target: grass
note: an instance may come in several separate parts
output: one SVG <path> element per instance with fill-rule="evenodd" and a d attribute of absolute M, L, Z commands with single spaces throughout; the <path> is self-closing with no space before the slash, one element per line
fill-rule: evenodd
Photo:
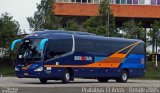
<path fill-rule="evenodd" d="M 144 77 L 139 79 L 160 79 L 160 62 L 157 63 L 159 63 L 158 67 L 155 67 L 155 62 L 151 62 L 149 60 L 146 64 L 146 72 Z M 0 76 L 2 74 L 4 76 L 15 76 L 15 71 L 13 66 L 3 66 L 5 65 L 2 66 L 1 64 L 0 69 Z"/>
<path fill-rule="evenodd" d="M 157 63 L 159 64 L 156 68 L 155 63 L 156 62 L 152 62 L 148 61 L 146 64 L 146 72 L 144 77 L 142 78 L 145 79 L 160 79 L 160 62 Z"/>
<path fill-rule="evenodd" d="M 15 72 L 14 67 L 6 67 L 2 66 L 4 67 L 0 67 L 0 77 L 1 75 L 4 76 L 15 76 Z"/>

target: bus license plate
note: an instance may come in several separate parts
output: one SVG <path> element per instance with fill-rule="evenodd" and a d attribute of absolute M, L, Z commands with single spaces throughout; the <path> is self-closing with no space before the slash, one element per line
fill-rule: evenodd
<path fill-rule="evenodd" d="M 25 76 L 28 76 L 28 73 L 24 73 Z"/>

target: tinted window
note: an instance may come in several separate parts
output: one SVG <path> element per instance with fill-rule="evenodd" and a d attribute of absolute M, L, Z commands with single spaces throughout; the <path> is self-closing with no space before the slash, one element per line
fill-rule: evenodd
<path fill-rule="evenodd" d="M 120 4 L 120 0 L 116 0 L 116 4 Z"/>
<path fill-rule="evenodd" d="M 157 0 L 157 5 L 160 5 L 160 0 Z"/>
<path fill-rule="evenodd" d="M 156 4 L 156 0 L 151 0 L 151 4 Z"/>
<path fill-rule="evenodd" d="M 119 53 L 123 53 L 126 54 L 131 48 L 132 47 L 127 48 L 126 47 L 136 42 L 132 41 L 128 41 L 124 40 L 122 41 L 107 39 L 103 38 L 105 39 L 96 38 L 92 39 L 94 38 L 85 38 L 87 37 L 83 38 L 84 37 L 80 38 L 77 38 L 76 36 L 75 41 L 75 50 L 78 52 L 90 52 L 98 54 L 112 54 L 118 51 L 123 49 L 124 50 Z M 145 44 L 141 43 L 139 44 L 130 51 L 129 53 L 142 54 L 144 54 L 144 45 Z M 126 48 L 125 50 L 124 48 L 125 48 Z"/>
<path fill-rule="evenodd" d="M 75 38 L 75 51 L 80 52 L 92 52 L 92 49 L 93 45 L 91 44 L 91 40 L 87 39 L 83 39 Z"/>
<path fill-rule="evenodd" d="M 139 0 L 139 4 L 144 4 L 145 2 L 145 0 Z"/>
<path fill-rule="evenodd" d="M 49 42 L 47 46 L 46 53 L 46 59 L 45 57 L 46 61 L 48 59 L 55 58 L 53 57 L 58 56 L 66 53 L 72 51 L 72 39 L 59 39 L 50 41 Z"/>
<path fill-rule="evenodd" d="M 144 48 L 144 44 L 142 43 L 139 44 L 135 47 L 133 49 L 131 52 L 131 53 L 136 54 L 144 54 L 145 52 Z"/>
<path fill-rule="evenodd" d="M 96 53 L 109 54 L 107 53 L 111 54 L 116 52 L 131 44 L 131 42 L 122 42 L 118 41 L 114 40 L 116 41 L 104 39 L 95 39 L 97 38 L 93 39 L 91 39 L 87 38 L 89 39 L 85 38 L 87 39 L 81 38 L 76 38 L 75 41 L 76 41 L 75 46 L 75 50 L 78 52 L 91 52 Z M 126 50 L 122 51 L 122 53 L 126 53 L 127 52 L 127 48 Z"/>
<path fill-rule="evenodd" d="M 138 4 L 138 0 L 133 0 L 133 4 Z"/>
<path fill-rule="evenodd" d="M 121 0 L 121 4 L 126 4 L 126 0 Z"/>
<path fill-rule="evenodd" d="M 127 0 L 127 4 L 132 4 L 132 0 Z"/>

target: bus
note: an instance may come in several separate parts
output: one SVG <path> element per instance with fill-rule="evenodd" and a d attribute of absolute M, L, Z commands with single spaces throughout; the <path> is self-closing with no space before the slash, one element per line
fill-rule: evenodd
<path fill-rule="evenodd" d="M 91 33 L 85 32 L 50 30 L 43 31 L 37 31 L 27 36 L 22 39 L 18 39 L 13 41 L 10 49 L 14 51 L 16 43 L 18 43 L 17 56 L 15 66 L 15 70 L 17 78 L 38 78 L 41 83 L 47 83 L 48 80 L 60 80 L 64 83 L 68 83 L 76 78 L 96 79 L 100 82 L 108 82 L 108 80 L 113 79 L 117 82 L 127 82 L 128 78 L 132 78 L 143 77 L 145 73 L 145 46 L 143 40 L 109 37 L 99 36 Z"/>

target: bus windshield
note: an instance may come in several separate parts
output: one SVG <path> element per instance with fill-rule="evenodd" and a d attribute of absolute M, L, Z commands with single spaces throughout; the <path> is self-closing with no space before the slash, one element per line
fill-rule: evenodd
<path fill-rule="evenodd" d="M 18 55 L 18 59 L 22 62 L 37 62 L 41 60 L 42 58 L 42 53 L 44 52 L 40 51 L 39 46 L 40 43 L 42 39 L 27 39 L 25 40 L 24 40 L 21 44 L 19 48 Z"/>

